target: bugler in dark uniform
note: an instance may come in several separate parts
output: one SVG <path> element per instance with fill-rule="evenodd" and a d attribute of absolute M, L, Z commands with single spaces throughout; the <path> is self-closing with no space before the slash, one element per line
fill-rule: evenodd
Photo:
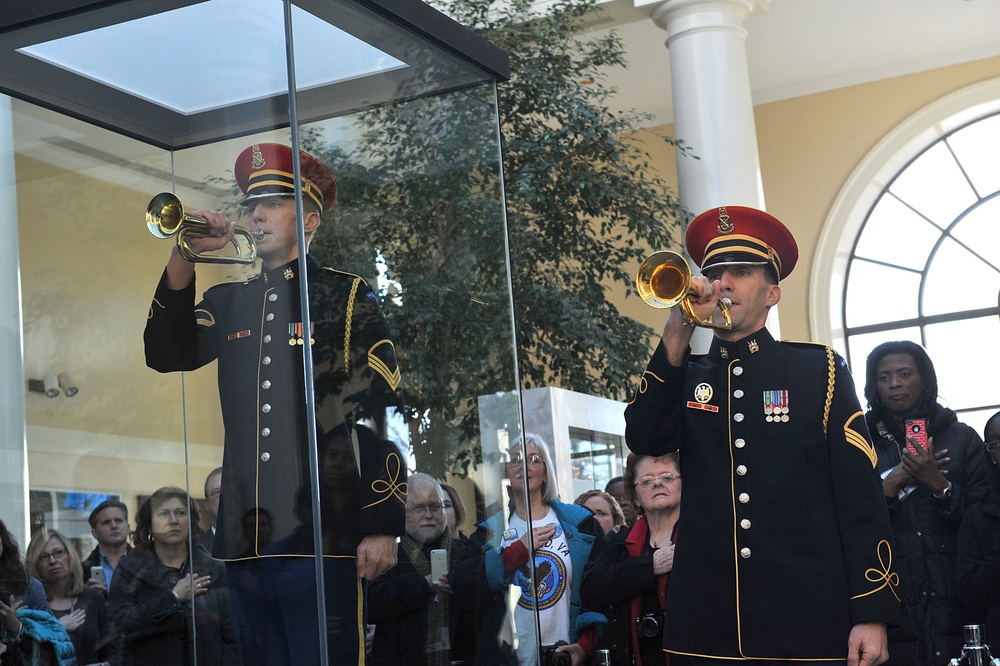
<path fill-rule="evenodd" d="M 716 658 L 776 660 L 844 660 L 852 627 L 860 623 L 892 623 L 898 614 L 889 523 L 875 466 L 876 458 L 846 362 L 831 349 L 822 345 L 776 342 L 763 326 L 763 316 L 756 330 L 717 333 L 707 355 L 689 355 L 676 367 L 668 359 L 666 330 L 626 411 L 626 441 L 632 451 L 653 456 L 680 449 L 684 493 L 666 613 L 664 645 L 669 652 Z M 779 221 L 759 210 L 730 206 L 701 214 L 691 223 L 687 236 L 688 251 L 706 276 L 723 284 L 721 296 L 732 295 L 734 323 L 752 303 L 747 291 L 726 293 L 733 280 L 722 271 L 757 265 L 772 273 L 771 284 L 790 273 L 798 256 L 793 237 Z"/>
<path fill-rule="evenodd" d="M 145 333 L 147 365 L 161 372 L 194 370 L 218 358 L 218 380 L 225 429 L 224 472 L 214 556 L 225 561 L 268 559 L 271 571 L 281 559 L 295 558 L 310 567 L 313 551 L 308 442 L 304 387 L 303 348 L 313 344 L 317 440 L 319 444 L 324 555 L 353 560 L 365 535 L 403 535 L 405 528 L 405 466 L 395 445 L 380 440 L 358 420 L 384 418 L 387 410 L 399 407 L 400 376 L 394 348 L 375 293 L 361 277 L 320 267 L 311 257 L 307 259 L 311 330 L 304 330 L 300 309 L 298 261 L 294 260 L 270 266 L 263 249 L 264 265 L 260 274 L 245 282 L 220 284 L 209 289 L 196 306 L 194 281 L 180 291 L 169 288 L 167 270 L 157 287 Z M 251 210 L 294 193 L 291 150 L 283 145 L 261 144 L 248 147 L 236 161 L 235 174 Z M 302 153 L 300 167 L 304 203 L 328 210 L 336 199 L 336 185 L 330 173 L 312 157 Z M 273 519 L 270 541 L 244 540 L 241 525 L 259 512 Z M 364 595 L 355 590 L 344 595 L 356 609 L 346 615 L 346 625 L 363 626 L 358 599 Z M 259 243 L 260 248 L 279 239 L 282 228 L 262 225 L 272 237 Z M 363 661 L 363 643 L 354 645 L 357 661 Z M 349 582 L 354 589 L 359 586 L 356 570 Z"/>

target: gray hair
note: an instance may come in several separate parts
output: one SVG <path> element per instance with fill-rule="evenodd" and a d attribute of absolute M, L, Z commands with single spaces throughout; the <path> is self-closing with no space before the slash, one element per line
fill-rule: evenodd
<path fill-rule="evenodd" d="M 433 477 L 425 473 L 415 472 L 407 476 L 407 490 L 416 483 L 422 483 L 435 486 L 441 499 L 442 503 L 444 498 L 443 494 L 444 492 L 439 481 Z"/>
<path fill-rule="evenodd" d="M 549 446 L 539 435 L 532 433 L 526 433 L 521 437 L 517 438 L 510 446 L 510 450 L 512 457 L 515 450 L 521 449 L 523 454 L 524 449 L 528 443 L 535 445 L 545 465 L 546 479 L 542 487 L 542 501 L 546 504 L 559 500 L 558 485 L 553 456 Z"/>

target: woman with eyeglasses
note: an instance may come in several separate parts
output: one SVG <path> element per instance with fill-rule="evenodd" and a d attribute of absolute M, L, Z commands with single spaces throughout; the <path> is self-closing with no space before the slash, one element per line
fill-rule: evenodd
<path fill-rule="evenodd" d="M 867 357 L 865 395 L 868 403 L 867 422 L 873 441 L 894 537 L 892 568 L 900 576 L 897 590 L 903 612 L 901 626 L 888 629 L 890 664 L 905 664 L 909 666 L 943 665 L 960 654 L 963 641 L 960 610 L 956 594 L 955 553 L 958 532 L 965 510 L 989 494 L 988 463 L 981 438 L 973 429 L 959 421 L 955 412 L 937 403 L 938 385 L 935 367 L 924 348 L 910 341 L 893 341 L 878 345 Z"/>
<path fill-rule="evenodd" d="M 34 534 L 26 551 L 26 564 L 30 573 L 41 582 L 45 590 L 51 614 L 58 619 L 67 632 L 74 646 L 78 665 L 110 666 L 113 653 L 113 647 L 107 607 L 104 595 L 96 589 L 85 587 L 80 559 L 75 549 L 65 536 L 57 531 L 42 529 Z"/>
<path fill-rule="evenodd" d="M 989 418 L 984 429 L 985 449 L 990 462 L 988 466 L 992 485 L 992 492 L 982 503 L 970 507 L 964 514 L 958 537 L 956 555 L 957 595 L 963 611 L 962 623 L 985 625 L 983 632 L 983 642 L 991 648 L 994 657 L 1000 657 L 1000 411 Z"/>
<path fill-rule="evenodd" d="M 42 618 L 48 617 L 52 622 L 44 589 L 40 581 L 31 575 L 20 557 L 19 546 L 14 536 L 0 519 L 0 641 L 5 649 L 0 652 L 0 664 L 14 666 L 30 663 L 34 652 L 45 642 L 42 633 L 53 634 L 53 640 L 64 640 L 68 646 L 68 637 L 60 627 L 48 627 Z M 51 663 L 57 662 L 53 651 Z"/>
<path fill-rule="evenodd" d="M 682 486 L 678 453 L 656 456 L 629 454 L 624 475 L 626 497 L 638 509 L 639 517 L 630 529 L 621 529 L 607 540 L 596 558 L 585 570 L 581 590 L 584 602 L 593 607 L 607 606 L 610 625 L 602 638 L 600 648 L 611 650 L 616 656 L 615 664 L 645 666 L 689 663 L 685 657 L 667 654 L 663 649 L 663 616 L 675 548 L 676 525 L 679 516 Z"/>
<path fill-rule="evenodd" d="M 598 629 L 606 623 L 605 616 L 587 610 L 580 597 L 580 584 L 584 568 L 603 539 L 603 531 L 592 512 L 584 507 L 559 501 L 553 458 L 547 444 L 537 435 L 527 434 L 509 447 L 510 459 L 505 465 L 505 476 L 509 480 L 510 516 L 505 526 L 502 511 L 481 523 L 475 538 L 484 544 L 485 556 L 482 562 L 488 588 L 493 593 L 505 593 L 512 585 L 520 590 L 513 615 L 518 641 L 516 652 L 517 663 L 523 665 L 548 663 L 539 653 L 539 638 L 542 651 L 569 655 L 573 666 L 584 664 L 597 645 Z M 541 636 L 536 636 L 535 623 L 536 607 Z M 535 585 L 532 584 L 531 559 L 534 563 Z M 497 635 L 490 638 L 495 644 Z"/>
<path fill-rule="evenodd" d="M 188 666 L 196 663 L 200 666 L 237 666 L 239 662 L 225 580 L 225 569 L 200 546 L 190 547 L 189 534 L 196 540 L 200 534 L 197 508 L 183 489 L 169 486 L 158 489 L 141 505 L 137 514 L 134 549 L 127 558 L 121 560 L 112 580 L 109 595 L 110 612 L 122 640 L 122 666 Z"/>

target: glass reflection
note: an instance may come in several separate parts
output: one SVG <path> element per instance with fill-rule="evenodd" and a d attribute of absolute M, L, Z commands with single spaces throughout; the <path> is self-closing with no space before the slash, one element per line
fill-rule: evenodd
<path fill-rule="evenodd" d="M 63 494 L 81 487 L 136 507 L 154 488 L 191 481 L 192 495 L 205 483 L 206 513 L 186 567 L 211 578 L 209 593 L 237 599 L 227 610 L 228 635 L 194 586 L 193 599 L 180 599 L 175 628 L 222 642 L 195 646 L 200 663 L 227 663 L 236 637 L 250 635 L 242 663 L 314 663 L 321 616 L 333 663 L 359 658 L 366 649 L 362 600 L 367 582 L 359 578 L 358 548 L 373 529 L 404 533 L 403 505 L 408 467 L 455 483 L 468 515 L 454 514 L 448 576 L 467 591 L 455 605 L 467 636 L 487 626 L 496 655 L 513 649 L 507 591 L 491 591 L 480 576 L 485 554 L 481 543 L 462 538 L 495 511 L 505 469 L 483 445 L 497 433 L 481 420 L 479 397 L 512 392 L 516 385 L 494 90 L 486 86 L 300 127 L 303 145 L 335 174 L 340 201 L 321 216 L 304 277 L 292 257 L 275 250 L 278 238 L 288 239 L 287 195 L 246 179 L 245 188 L 262 196 L 237 205 L 245 196 L 233 159 L 254 144 L 289 143 L 287 130 L 168 153 L 17 102 L 22 124 L 19 181 L 22 220 L 35 220 L 22 234 L 27 348 L 31 358 L 74 359 L 68 368 L 81 387 L 72 402 L 39 397 L 28 405 L 32 481 Z M 173 188 L 187 208 L 265 231 L 257 267 L 197 265 L 197 282 L 151 297 L 174 241 L 154 242 L 139 221 L 152 194 Z M 131 562 L 140 571 L 119 581 L 110 617 L 121 654 L 141 652 L 137 591 L 144 585 L 172 598 L 185 566 L 162 561 L 154 548 Z M 315 520 L 304 433 L 305 378 L 300 364 L 307 344 L 314 354 L 320 519 Z M 148 316 L 175 305 L 176 290 L 184 292 L 185 323 L 176 330 L 141 335 Z M 219 304 L 230 283 L 261 291 L 252 308 Z M 322 612 L 316 606 L 314 527 L 320 534 L 325 590 Z M 81 556 L 96 549 L 83 511 L 71 541 Z M 302 326 L 297 285 L 308 280 L 312 327 Z M 56 524 L 69 514 L 53 506 L 37 511 L 35 525 Z M 517 405 L 502 416 L 505 439 L 519 434 Z M 395 122 L 411 137 L 398 152 L 387 147 Z M 53 191 L 75 204 L 72 217 L 50 206 Z M 487 663 L 478 637 L 471 652 L 460 653 L 467 663 Z M 352 350 L 343 353 L 349 301 Z M 236 462 L 223 458 L 223 447 L 246 454 Z M 150 356 L 164 375 L 143 367 L 144 351 Z M 114 248 L 100 230 L 114 224 Z M 404 385 L 415 399 L 402 411 Z M 46 144 L 45 137 L 67 134 L 74 138 Z M 358 284 L 354 296 L 333 283 Z M 380 391 L 365 391 L 373 380 L 385 385 Z"/>
<path fill-rule="evenodd" d="M 213 560 L 197 541 L 201 531 L 198 525 L 199 512 L 184 490 L 174 487 L 163 487 L 154 492 L 141 506 L 136 517 L 135 548 L 120 563 L 112 580 L 108 597 L 111 615 L 117 628 L 121 663 L 127 666 L 158 664 L 165 666 L 183 666 L 194 663 L 196 651 L 199 663 L 237 666 L 239 662 L 223 565 Z M 188 539 L 189 528 L 194 539 L 193 545 Z"/>

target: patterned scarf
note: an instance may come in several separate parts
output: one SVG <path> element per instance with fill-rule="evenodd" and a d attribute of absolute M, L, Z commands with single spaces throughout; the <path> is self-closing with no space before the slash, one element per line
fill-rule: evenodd
<path fill-rule="evenodd" d="M 449 631 L 450 599 L 448 594 L 437 594 L 427 604 L 427 634 L 425 648 L 428 666 L 450 666 L 450 646 Z M 400 544 L 404 553 L 416 571 L 425 576 L 429 576 L 432 572 L 428 558 L 423 552 L 420 545 L 407 535 L 402 537 Z M 445 549 L 451 562 L 451 538 L 447 528 L 443 533 L 439 548 Z"/>

